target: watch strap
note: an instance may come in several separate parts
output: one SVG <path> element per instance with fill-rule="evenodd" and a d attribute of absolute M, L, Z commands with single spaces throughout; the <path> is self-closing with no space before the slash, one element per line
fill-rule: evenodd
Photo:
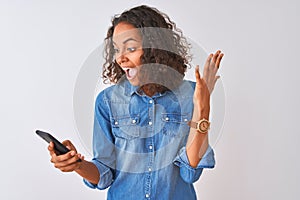
<path fill-rule="evenodd" d="M 193 121 L 188 121 L 188 126 L 190 126 L 192 128 L 197 129 L 198 123 Z"/>

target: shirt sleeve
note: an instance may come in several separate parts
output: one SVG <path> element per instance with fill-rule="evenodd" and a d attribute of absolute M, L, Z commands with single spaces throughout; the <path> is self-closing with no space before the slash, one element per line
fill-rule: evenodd
<path fill-rule="evenodd" d="M 209 146 L 206 151 L 203 157 L 198 164 L 196 168 L 194 168 L 190 166 L 186 152 L 186 148 L 184 147 L 180 149 L 179 153 L 174 160 L 173 163 L 180 168 L 180 174 L 183 180 L 188 183 L 193 183 L 198 180 L 202 173 L 204 167 L 205 168 L 214 168 L 215 164 L 214 153 L 213 149 Z"/>
<path fill-rule="evenodd" d="M 98 184 L 93 184 L 83 178 L 84 183 L 89 187 L 94 189 L 96 188 L 101 190 L 109 187 L 112 183 L 114 178 L 113 177 L 115 166 L 115 159 L 114 138 L 111 132 L 111 127 L 109 113 L 109 108 L 103 92 L 101 92 L 98 96 L 96 100 L 95 107 L 94 126 L 93 133 L 93 157 L 94 157 L 91 161 L 97 168 L 100 174 L 100 178 Z"/>

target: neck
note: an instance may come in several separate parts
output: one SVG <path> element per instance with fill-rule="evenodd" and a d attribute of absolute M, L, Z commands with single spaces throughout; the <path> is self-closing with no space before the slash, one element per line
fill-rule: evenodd
<path fill-rule="evenodd" d="M 142 86 L 141 85 L 140 90 L 148 96 L 151 97 L 157 93 L 157 92 L 161 92 L 161 93 L 167 90 L 167 88 L 165 88 L 165 87 L 158 84 L 147 84 Z"/>
<path fill-rule="evenodd" d="M 146 84 L 148 85 L 144 85 L 140 87 L 140 90 L 145 94 L 150 97 L 151 97 L 156 93 L 155 88 L 150 84 Z"/>

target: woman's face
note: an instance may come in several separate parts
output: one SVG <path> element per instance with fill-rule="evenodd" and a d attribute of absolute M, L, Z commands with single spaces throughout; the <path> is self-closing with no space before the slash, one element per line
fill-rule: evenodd
<path fill-rule="evenodd" d="M 131 24 L 125 22 L 121 22 L 114 28 L 113 39 L 113 44 L 115 51 L 115 57 L 116 61 L 125 73 L 128 80 L 134 86 L 139 86 L 140 82 L 138 76 L 140 70 L 141 64 L 141 56 L 143 55 L 142 44 L 142 38 L 138 29 Z"/>

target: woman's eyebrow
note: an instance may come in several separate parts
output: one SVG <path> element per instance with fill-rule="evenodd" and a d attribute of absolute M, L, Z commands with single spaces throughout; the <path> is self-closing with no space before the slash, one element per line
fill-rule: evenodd
<path fill-rule="evenodd" d="M 124 42 L 123 40 L 123 44 L 127 43 L 127 42 L 132 40 L 138 42 L 136 39 L 132 38 L 130 38 L 126 39 Z"/>
<path fill-rule="evenodd" d="M 139 42 L 135 39 L 133 38 L 129 38 L 125 40 L 124 39 L 123 44 L 124 44 L 130 41 L 134 41 Z M 116 44 L 113 40 L 113 44 L 115 44 L 116 46 Z"/>

